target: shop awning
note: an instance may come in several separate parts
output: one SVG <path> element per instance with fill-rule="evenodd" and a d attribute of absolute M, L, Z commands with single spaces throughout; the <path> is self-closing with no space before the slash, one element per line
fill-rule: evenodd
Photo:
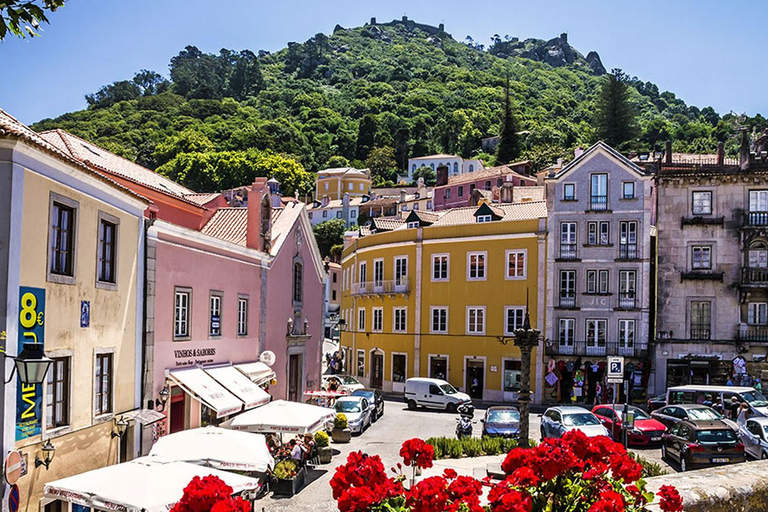
<path fill-rule="evenodd" d="M 214 378 L 218 382 L 243 402 L 246 410 L 271 402 L 271 396 L 233 366 L 221 366 L 223 367 L 205 368 L 204 371 Z"/>
<path fill-rule="evenodd" d="M 215 411 L 218 418 L 224 417 L 242 410 L 243 406 L 243 402 L 227 390 L 212 377 L 203 370 L 199 368 L 191 368 L 187 369 L 170 371 L 168 378 L 173 382 L 181 387 L 186 393 L 203 402 L 206 406 Z"/>
<path fill-rule="evenodd" d="M 244 374 L 252 381 L 259 386 L 276 378 L 275 372 L 267 365 L 261 362 L 255 362 L 243 364 L 235 365 L 235 368 Z"/>
<path fill-rule="evenodd" d="M 225 471 L 183 462 L 160 463 L 144 457 L 128 462 L 106 467 L 51 482 L 44 486 L 44 497 L 77 504 L 95 509 L 123 512 L 168 512 L 183 495 L 183 490 L 195 476 L 203 477 L 213 475 L 219 478 L 232 488 L 235 494 L 258 488 L 260 483 L 256 479 Z"/>

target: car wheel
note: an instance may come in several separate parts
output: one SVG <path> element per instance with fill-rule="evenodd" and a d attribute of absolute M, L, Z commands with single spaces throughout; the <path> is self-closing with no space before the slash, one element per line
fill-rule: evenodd
<path fill-rule="evenodd" d="M 417 405 L 415 401 L 413 400 L 408 400 L 407 405 L 409 410 L 415 410 L 417 409 Z"/>
<path fill-rule="evenodd" d="M 689 469 L 687 460 L 687 456 L 683 455 L 681 455 L 680 463 L 681 471 L 681 472 L 685 472 Z"/>
<path fill-rule="evenodd" d="M 456 405 L 452 403 L 450 403 L 446 405 L 446 411 L 450 413 L 455 413 L 457 409 Z"/>

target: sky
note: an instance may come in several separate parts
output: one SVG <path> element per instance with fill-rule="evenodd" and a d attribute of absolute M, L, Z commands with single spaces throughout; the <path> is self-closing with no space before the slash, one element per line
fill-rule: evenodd
<path fill-rule="evenodd" d="M 270 0 L 69 0 L 64 8 L 52 13 L 41 37 L 23 40 L 8 36 L 0 45 L 0 107 L 27 124 L 87 107 L 83 95 L 96 91 L 103 85 L 131 77 L 141 69 L 151 69 L 168 77 L 168 61 L 187 45 L 195 45 L 204 52 L 217 53 L 221 48 L 277 51 L 291 41 L 304 41 L 319 32 L 330 34 L 337 23 L 346 27 L 361 26 L 375 16 L 380 23 L 407 16 L 414 21 L 434 25 L 444 22 L 446 31 L 461 42 L 469 34 L 476 42 L 488 45 L 493 34 L 549 39 L 567 32 L 569 43 L 583 54 L 597 50 L 606 69 L 621 68 L 628 74 L 653 83 L 700 108 L 710 105 L 721 114 L 730 112 L 768 115 L 766 88 L 768 73 L 762 54 L 764 22 L 768 14 L 768 3 L 763 0 L 660 0 L 632 1 L 600 0 L 495 1 L 415 0 Z"/>

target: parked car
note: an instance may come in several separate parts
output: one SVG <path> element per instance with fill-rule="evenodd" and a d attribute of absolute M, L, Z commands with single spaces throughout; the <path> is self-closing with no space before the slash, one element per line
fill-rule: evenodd
<path fill-rule="evenodd" d="M 579 430 L 589 437 L 594 437 L 602 435 L 610 437 L 610 433 L 606 428 L 593 413 L 583 408 L 574 406 L 558 406 L 547 409 L 541 418 L 541 438 L 559 438 L 566 432 L 572 430 Z"/>
<path fill-rule="evenodd" d="M 518 438 L 519 432 L 520 413 L 517 408 L 509 406 L 495 406 L 487 409 L 485 414 L 481 421 L 483 424 L 482 436 L 493 437 Z"/>
<path fill-rule="evenodd" d="M 768 418 L 764 417 L 748 418 L 744 428 L 739 430 L 739 435 L 740 439 L 744 445 L 747 454 L 757 459 L 768 459 Z"/>
<path fill-rule="evenodd" d="M 762 393 L 751 387 L 727 386 L 688 385 L 672 387 L 667 390 L 667 404 L 671 405 L 684 403 L 701 404 L 710 397 L 713 403 L 713 407 L 722 413 L 731 403 L 733 397 L 739 402 L 746 402 L 750 407 L 749 416 L 768 416 L 768 400 Z"/>
<path fill-rule="evenodd" d="M 451 412 L 456 412 L 460 405 L 471 403 L 471 398 L 467 394 L 460 392 L 453 386 L 449 383 L 441 379 L 423 378 L 411 378 L 406 380 L 404 397 L 409 409 L 414 410 L 419 406 L 441 409 Z"/>
<path fill-rule="evenodd" d="M 683 420 L 697 421 L 702 420 L 720 420 L 725 418 L 721 414 L 710 407 L 704 405 L 692 404 L 679 404 L 664 407 L 651 413 L 651 417 L 657 420 L 663 424 L 668 428 Z"/>
<path fill-rule="evenodd" d="M 646 409 L 648 413 L 650 413 L 655 410 L 662 408 L 666 405 L 666 393 L 664 394 L 658 395 L 648 399 L 647 401 L 647 405 Z"/>
<path fill-rule="evenodd" d="M 669 429 L 664 435 L 661 450 L 662 459 L 673 459 L 679 463 L 682 471 L 686 471 L 694 467 L 741 462 L 745 462 L 745 447 L 739 439 L 736 432 L 724 420 L 706 420 L 696 421 L 682 420 Z"/>
<path fill-rule="evenodd" d="M 360 434 L 372 423 L 371 418 L 371 410 L 368 402 L 366 398 L 358 396 L 354 397 L 349 396 L 338 398 L 335 403 L 335 409 L 337 413 L 343 413 L 347 418 L 349 427 L 352 432 Z"/>
<path fill-rule="evenodd" d="M 321 386 L 324 391 L 335 391 L 346 394 L 350 394 L 355 390 L 366 387 L 354 378 L 348 375 L 322 375 L 322 382 Z"/>
<path fill-rule="evenodd" d="M 365 398 L 368 400 L 373 422 L 377 421 L 384 413 L 384 402 L 383 397 L 380 391 L 376 389 L 366 388 L 354 390 L 351 394 L 351 396 L 360 396 Z"/>
<path fill-rule="evenodd" d="M 628 444 L 633 445 L 647 445 L 653 443 L 661 442 L 662 436 L 666 430 L 666 426 L 657 420 L 652 418 L 646 412 L 639 408 L 634 406 L 629 406 L 628 411 L 634 415 L 634 427 L 628 431 Z M 622 441 L 622 421 L 624 409 L 624 405 L 620 404 L 608 404 L 595 406 L 592 411 L 597 416 L 600 421 L 611 433 L 614 440 L 618 441 Z"/>

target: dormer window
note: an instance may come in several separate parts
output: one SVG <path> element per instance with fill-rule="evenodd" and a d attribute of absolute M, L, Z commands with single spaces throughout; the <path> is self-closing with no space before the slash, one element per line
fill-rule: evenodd
<path fill-rule="evenodd" d="M 414 228 L 418 228 L 420 223 L 418 222 L 420 221 L 412 221 L 407 223 L 407 228 L 409 229 Z"/>
<path fill-rule="evenodd" d="M 478 223 L 485 222 L 491 222 L 492 220 L 492 215 L 479 215 L 476 217 Z"/>

